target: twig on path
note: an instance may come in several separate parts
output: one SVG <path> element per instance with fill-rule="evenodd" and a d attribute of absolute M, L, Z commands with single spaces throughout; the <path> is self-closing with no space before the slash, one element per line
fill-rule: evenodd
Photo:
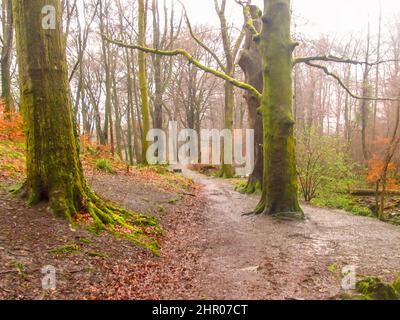
<path fill-rule="evenodd" d="M 19 271 L 17 270 L 9 270 L 5 271 L 1 271 L 0 274 L 1 275 L 13 273 L 17 273 Z"/>
<path fill-rule="evenodd" d="M 244 213 L 240 216 L 248 216 L 257 215 L 257 213 L 253 211 L 252 212 Z"/>
<path fill-rule="evenodd" d="M 184 193 L 186 192 L 182 193 L 182 194 L 187 196 L 196 197 L 196 195 L 191 193 Z"/>
<path fill-rule="evenodd" d="M 1 290 L 7 293 L 11 293 L 14 291 L 8 290 L 0 286 L 0 290 Z"/>

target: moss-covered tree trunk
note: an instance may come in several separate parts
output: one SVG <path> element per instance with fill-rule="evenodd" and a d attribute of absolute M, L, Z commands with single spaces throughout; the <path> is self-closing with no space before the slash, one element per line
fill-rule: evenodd
<path fill-rule="evenodd" d="M 72 112 L 67 79 L 67 67 L 60 22 L 60 17 L 57 17 L 57 30 L 42 29 L 42 18 L 41 9 L 48 4 L 53 5 L 60 12 L 60 2 L 55 0 L 15 0 L 14 5 L 14 11 L 16 31 L 21 99 L 20 104 L 25 126 L 27 142 L 27 173 L 26 190 L 29 196 L 29 203 L 36 203 L 42 200 L 49 200 L 54 211 L 71 217 L 80 209 L 82 198 L 86 184 L 84 180 L 73 129 Z"/>
<path fill-rule="evenodd" d="M 218 0 L 214 0 L 216 11 L 220 21 L 221 36 L 226 62 L 225 73 L 230 76 L 233 77 L 235 73 L 235 61 L 238 50 L 243 40 L 243 34 L 241 33 L 235 43 L 232 46 L 231 38 L 229 32 L 229 27 L 225 16 L 226 10 L 226 0 L 222 0 L 220 4 Z M 233 130 L 233 123 L 235 102 L 234 87 L 231 83 L 227 82 L 225 84 L 225 99 L 224 122 L 224 129 Z M 223 144 L 221 149 L 222 167 L 221 176 L 225 178 L 232 178 L 234 175 L 233 165 L 225 163 L 224 155 L 226 146 Z M 230 154 L 233 151 L 229 150 Z"/>
<path fill-rule="evenodd" d="M 147 160 L 146 158 L 148 146 L 147 137 L 150 127 L 150 115 L 149 98 L 147 80 L 147 70 L 146 53 L 142 51 L 138 52 L 139 74 L 139 84 L 141 96 L 142 108 L 141 107 L 143 124 L 142 131 L 142 147 L 141 164 L 147 164 Z M 140 46 L 145 46 L 146 32 L 146 15 L 147 11 L 146 4 L 144 0 L 139 0 L 139 4 L 138 33 L 138 42 Z"/>
<path fill-rule="evenodd" d="M 17 44 L 17 54 L 19 69 L 19 79 L 21 96 L 20 103 L 26 133 L 27 155 L 27 180 L 22 190 L 32 205 L 41 201 L 49 201 L 51 208 L 56 214 L 67 217 L 72 223 L 75 215 L 80 211 L 88 211 L 97 225 L 120 223 L 124 221 L 119 214 L 127 212 L 106 203 L 94 194 L 88 186 L 85 178 L 79 156 L 79 149 L 73 126 L 73 113 L 69 93 L 67 64 L 61 26 L 61 0 L 14 0 L 13 4 Z M 47 5 L 53 6 L 56 10 L 56 29 L 42 29 L 42 8 Z"/>
<path fill-rule="evenodd" d="M 1 82 L 2 84 L 1 97 L 5 105 L 5 112 L 8 113 L 15 111 L 13 99 L 11 89 L 11 76 L 10 71 L 12 54 L 13 40 L 13 27 L 12 4 L 12 0 L 2 0 L 2 20 L 3 42 L 3 46 L 1 54 Z"/>
<path fill-rule="evenodd" d="M 263 30 L 260 36 L 260 44 L 263 61 L 264 87 L 261 105 L 261 110 L 263 119 L 264 133 L 264 182 L 262 199 L 257 209 L 257 213 L 271 214 L 279 216 L 300 217 L 304 216 L 298 201 L 298 188 L 295 155 L 295 146 L 293 108 L 292 57 L 296 44 L 292 41 L 290 30 L 291 23 L 290 0 L 264 0 Z"/>
<path fill-rule="evenodd" d="M 253 94 L 247 91 L 244 96 L 248 107 L 249 120 L 251 128 L 254 129 L 255 164 L 253 173 L 249 177 L 247 186 L 241 191 L 245 193 L 254 193 L 257 189 L 261 190 L 263 183 L 263 150 L 262 146 L 263 140 L 263 129 L 262 118 L 258 111 L 260 104 L 260 100 Z M 263 83 L 262 60 L 259 43 L 253 40 L 253 35 L 251 31 L 247 29 L 245 43 L 242 49 L 239 61 L 239 65 L 245 73 L 245 82 L 253 86 L 261 93 L 263 89 Z M 253 24 L 256 30 L 260 33 L 262 26 L 261 15 L 262 13 L 257 6 L 250 6 L 250 13 L 253 20 Z"/>
<path fill-rule="evenodd" d="M 234 86 L 227 81 L 225 84 L 225 102 L 224 125 L 225 129 L 233 130 L 234 110 L 235 101 L 234 90 Z M 233 165 L 225 162 L 226 159 L 224 159 L 225 151 L 226 148 L 230 148 L 229 153 L 233 154 L 232 147 L 223 143 L 221 150 L 222 164 L 222 170 L 221 174 L 223 178 L 228 179 L 232 178 L 234 175 Z M 234 72 L 230 73 L 231 74 Z"/>

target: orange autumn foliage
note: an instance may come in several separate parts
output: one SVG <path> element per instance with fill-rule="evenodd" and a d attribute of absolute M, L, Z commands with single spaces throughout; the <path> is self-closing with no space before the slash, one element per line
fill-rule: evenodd
<path fill-rule="evenodd" d="M 381 145 L 385 146 L 389 145 L 391 141 L 390 138 L 382 138 L 375 140 L 373 143 L 376 145 Z"/>
<path fill-rule="evenodd" d="M 23 121 L 21 115 L 15 112 L 10 113 L 6 113 L 4 104 L 2 100 L 0 100 L 0 140 L 22 141 L 24 138 Z"/>
<path fill-rule="evenodd" d="M 374 156 L 369 162 L 369 171 L 366 180 L 369 183 L 374 183 L 378 182 L 385 169 L 385 164 L 383 159 L 376 155 L 374 155 Z M 397 188 L 397 180 L 393 178 L 388 178 L 386 182 L 387 182 L 388 188 L 393 189 Z M 397 169 L 397 165 L 395 163 L 391 162 L 392 163 L 389 163 L 387 172 L 390 173 L 395 173 Z"/>

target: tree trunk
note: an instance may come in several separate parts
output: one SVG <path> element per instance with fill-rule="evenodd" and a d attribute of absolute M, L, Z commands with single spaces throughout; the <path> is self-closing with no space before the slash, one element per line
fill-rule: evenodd
<path fill-rule="evenodd" d="M 366 162 L 370 160 L 370 154 L 368 149 L 367 140 L 367 130 L 369 114 L 370 101 L 362 100 L 360 105 L 361 121 L 361 128 L 362 150 L 364 159 Z M 363 74 L 363 81 L 362 96 L 367 97 L 371 96 L 371 89 L 369 81 L 369 74 L 371 67 L 365 64 L 365 68 Z M 365 61 L 369 63 L 370 55 L 370 25 L 368 25 L 368 34 L 367 43 L 366 56 Z"/>
<path fill-rule="evenodd" d="M 147 81 L 147 66 L 146 59 L 147 55 L 143 51 L 139 51 L 138 55 L 139 69 L 139 85 L 141 94 L 142 110 L 142 119 L 143 123 L 142 134 L 142 148 L 141 163 L 146 165 L 148 163 L 146 158 L 148 146 L 147 137 L 148 132 L 150 128 L 150 114 L 149 99 Z M 138 30 L 139 35 L 138 38 L 139 45 L 145 46 L 146 22 L 146 16 L 147 10 L 146 5 L 144 0 L 139 0 L 139 10 Z"/>
<path fill-rule="evenodd" d="M 131 114 L 132 128 L 134 153 L 136 158 L 136 162 L 138 162 L 141 156 L 139 140 L 138 135 L 139 129 L 136 121 L 135 106 L 134 108 L 135 102 L 137 105 L 137 99 L 134 99 L 135 94 L 136 90 L 136 81 L 131 76 L 131 72 L 134 72 L 135 70 L 134 66 L 131 64 L 130 59 L 131 56 L 129 50 L 126 50 L 126 62 L 128 73 L 128 84 L 127 82 L 128 88 L 128 106 L 131 110 Z"/>
<path fill-rule="evenodd" d="M 158 129 L 163 129 L 163 86 L 161 72 L 161 55 L 154 55 L 152 58 L 154 70 L 154 84 L 155 88 L 154 99 L 154 127 Z M 152 0 L 153 25 L 153 48 L 160 49 L 160 29 L 159 12 L 157 0 Z"/>
<path fill-rule="evenodd" d="M 264 0 L 265 10 L 263 18 L 263 30 L 260 37 L 260 44 L 263 61 L 264 87 L 261 105 L 264 129 L 264 179 L 262 199 L 256 211 L 257 213 L 270 214 L 282 217 L 299 218 L 305 217 L 298 202 L 298 188 L 295 155 L 295 145 L 293 109 L 292 56 L 296 44 L 291 40 L 290 27 L 291 21 L 290 0 Z"/>
<path fill-rule="evenodd" d="M 120 102 L 118 94 L 117 81 L 115 72 L 113 72 L 111 77 L 112 85 L 112 94 L 115 116 L 115 128 L 116 148 L 116 152 L 118 156 L 121 160 L 123 160 L 122 151 L 122 144 L 121 144 L 123 139 L 122 136 L 121 119 L 121 115 Z M 117 63 L 115 59 L 113 59 L 113 70 L 116 70 L 116 63 Z"/>
<path fill-rule="evenodd" d="M 126 214 L 127 212 L 107 204 L 91 191 L 84 176 L 81 162 L 79 156 L 79 148 L 73 124 L 73 113 L 68 86 L 68 76 L 66 56 L 61 27 L 61 2 L 57 0 L 15 0 L 13 4 L 17 43 L 17 55 L 19 67 L 19 79 L 21 95 L 20 105 L 26 133 L 27 155 L 27 179 L 22 190 L 31 205 L 43 201 L 49 201 L 51 207 L 55 214 L 66 217 L 73 224 L 75 215 L 81 210 L 87 211 L 92 217 L 97 227 L 101 228 L 105 225 L 121 224 L 126 225 L 123 218 L 118 214 Z M 42 29 L 42 17 L 41 10 L 47 4 L 56 7 L 57 18 L 56 29 Z"/>
<path fill-rule="evenodd" d="M 263 135 L 262 118 L 258 111 L 260 104 L 259 99 L 249 92 L 245 92 L 245 101 L 247 102 L 250 126 L 255 132 L 255 139 L 254 143 L 255 151 L 255 165 L 253 173 L 250 175 L 247 186 L 241 191 L 245 193 L 254 193 L 257 189 L 261 190 L 263 179 L 263 149 L 262 151 Z M 245 82 L 253 86 L 261 93 L 263 89 L 262 56 L 261 58 L 259 43 L 253 41 L 253 34 L 247 29 L 245 44 L 241 52 L 239 64 L 245 74 Z M 251 14 L 256 30 L 260 32 L 262 27 L 261 15 L 262 13 L 257 6 L 251 6 L 250 9 Z"/>
<path fill-rule="evenodd" d="M 3 46 L 1 54 L 1 75 L 2 91 L 1 97 L 5 105 L 5 112 L 10 113 L 15 111 L 14 103 L 11 90 L 11 78 L 10 71 L 12 54 L 13 38 L 13 25 L 12 4 L 12 0 L 2 0 L 2 12 L 3 17 L 2 21 L 3 37 Z"/>
<path fill-rule="evenodd" d="M 226 4 L 226 0 L 222 0 L 221 5 L 215 0 L 215 8 L 219 18 L 220 24 L 223 47 L 226 60 L 226 66 L 225 71 L 228 75 L 233 77 L 235 72 L 235 68 L 236 48 L 239 48 L 243 40 L 243 36 L 244 35 L 240 34 L 233 49 L 229 32 L 228 24 L 225 16 Z M 234 87 L 231 83 L 227 82 L 225 84 L 225 119 L 224 121 L 225 129 L 233 130 L 233 120 L 235 100 L 234 91 Z M 230 164 L 226 164 L 224 160 L 225 150 L 226 146 L 224 144 L 221 149 L 222 165 L 222 169 L 221 176 L 225 178 L 232 178 L 234 174 L 233 170 L 233 166 Z"/>
<path fill-rule="evenodd" d="M 380 2 L 379 24 L 378 32 L 377 49 L 377 61 L 381 61 L 381 54 L 382 22 L 382 6 Z M 373 114 L 373 124 L 372 141 L 375 141 L 376 137 L 377 112 L 378 105 L 378 101 L 374 101 Z M 380 70 L 380 66 L 378 63 L 376 67 L 375 80 L 375 97 L 379 97 L 379 90 Z"/>
<path fill-rule="evenodd" d="M 105 102 L 105 119 L 103 133 L 105 137 L 105 141 L 110 145 L 111 149 L 112 155 L 114 155 L 114 141 L 113 128 L 112 109 L 111 84 L 112 86 L 111 79 L 110 54 L 109 43 L 102 39 L 102 58 L 104 67 L 105 75 L 105 89 L 106 93 Z M 105 23 L 104 18 L 108 13 L 108 8 L 106 7 L 103 11 L 103 3 L 104 2 L 100 1 L 100 30 L 102 34 L 108 34 L 108 27 Z"/>
<path fill-rule="evenodd" d="M 225 108 L 224 125 L 225 129 L 233 130 L 233 126 L 234 106 L 235 102 L 234 93 L 234 86 L 227 81 L 225 84 Z M 226 148 L 230 148 L 229 153 L 233 154 L 232 148 L 232 144 L 227 146 L 224 142 L 221 149 L 222 163 L 222 177 L 228 179 L 232 178 L 234 175 L 233 168 L 232 164 L 226 164 L 224 157 Z"/>

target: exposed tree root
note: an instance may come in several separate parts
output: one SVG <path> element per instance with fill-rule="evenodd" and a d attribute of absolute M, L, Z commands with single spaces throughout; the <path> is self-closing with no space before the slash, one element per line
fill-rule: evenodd
<path fill-rule="evenodd" d="M 299 210 L 294 209 L 292 210 L 284 211 L 272 210 L 271 206 L 268 206 L 266 200 L 262 199 L 253 212 L 243 214 L 242 216 L 258 215 L 262 215 L 271 216 L 276 219 L 278 220 L 285 221 L 294 221 L 292 220 L 300 221 L 305 219 L 304 213 L 301 209 Z"/>
<path fill-rule="evenodd" d="M 78 199 L 67 201 L 67 199 L 59 193 L 53 192 L 51 197 L 43 197 L 43 194 L 28 187 L 26 182 L 23 186 L 13 191 L 14 194 L 18 194 L 23 198 L 27 199 L 29 205 L 35 205 L 42 201 L 49 201 L 51 209 L 56 215 L 66 217 L 72 226 L 76 226 L 76 217 L 78 213 L 85 213 L 89 214 L 93 221 L 90 228 L 97 233 L 104 231 L 110 232 L 113 236 L 124 238 L 138 246 L 144 247 L 151 251 L 158 256 L 158 244 L 156 240 L 145 233 L 144 228 L 151 227 L 155 235 L 161 234 L 162 232 L 155 218 L 150 217 L 120 208 L 113 204 L 105 201 L 97 195 L 87 186 L 81 191 L 84 196 Z"/>

